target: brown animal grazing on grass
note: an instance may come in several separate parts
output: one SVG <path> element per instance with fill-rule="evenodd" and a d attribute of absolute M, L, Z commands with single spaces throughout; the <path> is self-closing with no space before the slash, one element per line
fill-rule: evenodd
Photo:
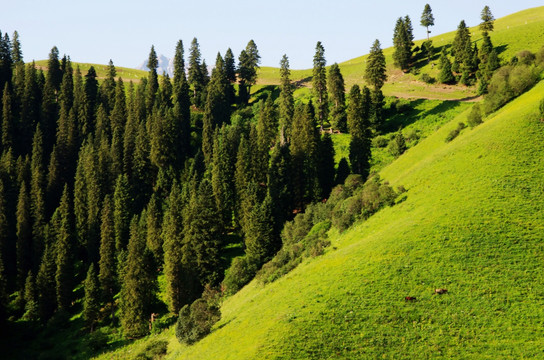
<path fill-rule="evenodd" d="M 405 299 L 405 301 L 415 301 L 417 300 L 416 297 L 406 296 Z"/>
<path fill-rule="evenodd" d="M 441 295 L 447 293 L 448 291 L 447 289 L 439 288 L 437 290 L 436 288 L 434 293 L 437 294 Z"/>

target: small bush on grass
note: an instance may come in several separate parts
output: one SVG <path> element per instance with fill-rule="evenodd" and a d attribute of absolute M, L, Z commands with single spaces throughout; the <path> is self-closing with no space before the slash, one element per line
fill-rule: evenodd
<path fill-rule="evenodd" d="M 227 269 L 225 277 L 222 283 L 222 287 L 226 295 L 232 295 L 239 291 L 241 288 L 251 281 L 255 275 L 258 269 L 256 261 L 254 261 L 247 256 L 242 256 L 234 259 L 232 262 L 231 266 Z"/>
<path fill-rule="evenodd" d="M 190 305 L 185 305 L 180 311 L 175 330 L 177 339 L 180 343 L 184 343 L 188 345 L 195 343 L 210 333 L 212 326 L 220 319 L 221 315 L 219 308 L 217 306 L 211 305 L 205 300 L 201 298 L 196 300 Z"/>
<path fill-rule="evenodd" d="M 451 131 L 448 135 L 445 140 L 447 142 L 449 142 L 456 138 L 460 133 L 466 126 L 463 122 L 459 122 L 457 128 Z"/>
<path fill-rule="evenodd" d="M 482 117 L 481 110 L 479 104 L 475 104 L 472 108 L 467 118 L 468 125 L 472 128 L 482 123 Z"/>
<path fill-rule="evenodd" d="M 432 84 L 435 83 L 436 80 L 428 74 L 427 73 L 423 73 L 420 78 L 422 81 L 428 84 Z"/>

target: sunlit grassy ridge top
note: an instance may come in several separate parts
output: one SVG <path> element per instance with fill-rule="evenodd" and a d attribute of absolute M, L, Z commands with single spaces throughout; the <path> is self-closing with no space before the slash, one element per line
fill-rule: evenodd
<path fill-rule="evenodd" d="M 518 52 L 522 50 L 530 50 L 534 52 L 540 49 L 544 44 L 544 6 L 523 11 L 495 20 L 495 30 L 490 34 L 494 46 L 498 48 L 502 59 L 508 60 Z M 388 74 L 389 78 L 383 89 L 385 94 L 403 97 L 420 97 L 438 99 L 462 99 L 475 95 L 475 89 L 462 86 L 430 85 L 418 80 L 419 76 L 403 73 L 392 66 L 393 62 L 392 56 L 394 48 L 386 48 L 384 52 L 388 66 Z M 363 78 L 367 54 L 339 64 L 348 89 L 355 84 L 364 84 Z M 264 67 L 260 70 L 258 83 L 262 85 L 279 85 L 279 69 L 272 67 Z M 443 46 L 451 44 L 455 36 L 455 31 L 438 35 L 431 38 L 434 46 L 439 52 Z M 292 70 L 292 79 L 302 85 L 311 86 L 312 69 L 305 70 Z M 438 68 L 423 61 L 418 64 L 420 73 L 427 73 L 436 78 L 439 72 Z M 477 25 L 470 29 L 473 40 L 480 44 L 482 37 Z M 424 40 L 415 41 L 415 46 L 420 46 Z M 393 31 L 393 24 L 391 24 L 391 35 Z M 438 53 L 434 62 L 437 64 Z M 361 49 L 362 52 L 369 49 Z"/>
<path fill-rule="evenodd" d="M 146 71 L 128 68 L 120 67 L 115 66 L 116 70 L 116 79 L 120 77 L 124 81 L 129 82 L 127 81 L 139 82 L 141 78 L 148 77 L 148 72 Z M 90 67 L 93 66 L 97 74 L 97 78 L 100 80 L 105 79 L 108 75 L 108 65 L 98 64 L 82 63 L 72 62 L 72 66 L 75 70 L 78 65 L 83 76 L 86 75 Z M 37 67 L 47 70 L 48 60 L 40 60 L 35 62 Z"/>
<path fill-rule="evenodd" d="M 232 359 L 415 358 L 535 358 L 540 354 L 544 345 L 544 291 L 539 284 L 543 281 L 544 244 L 541 239 L 544 228 L 544 190 L 541 185 L 544 178 L 544 126 L 536 116 L 538 102 L 544 92 L 544 82 L 514 101 L 474 130 L 467 130 L 450 143 L 443 142 L 446 135 L 466 114 L 461 115 L 413 148 L 382 171 L 382 176 L 393 184 L 407 186 L 407 200 L 382 212 L 342 235 L 333 234 L 331 247 L 325 255 L 304 263 L 287 276 L 264 288 L 254 282 L 225 302 L 222 308 L 223 317 L 210 336 L 192 347 L 184 347 L 172 340 L 170 359 Z M 448 288 L 448 295 L 432 295 L 437 287 Z M 406 302 L 404 296 L 414 296 L 418 301 Z"/>

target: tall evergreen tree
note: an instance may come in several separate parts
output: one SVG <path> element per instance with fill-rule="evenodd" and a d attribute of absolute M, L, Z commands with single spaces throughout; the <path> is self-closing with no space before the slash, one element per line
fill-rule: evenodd
<path fill-rule="evenodd" d="M 274 205 L 274 215 L 275 233 L 279 234 L 283 226 L 284 222 L 290 218 L 294 206 L 293 201 L 293 185 L 291 175 L 292 161 L 288 143 L 286 143 L 284 139 L 280 139 L 278 143 L 273 149 L 271 154 L 270 165 L 267 182 L 268 188 L 268 192 Z"/>
<path fill-rule="evenodd" d="M 327 198 L 329 195 L 334 185 L 335 177 L 335 153 L 332 139 L 329 133 L 324 133 L 321 138 L 318 144 L 317 173 L 318 180 L 321 192 L 320 195 L 321 198 Z"/>
<path fill-rule="evenodd" d="M 464 20 L 462 20 L 459 25 L 454 39 L 452 45 L 452 51 L 451 49 L 452 54 L 455 58 L 455 60 L 458 64 L 462 64 L 464 59 L 467 57 L 466 51 L 467 47 L 467 43 L 471 43 L 470 33 L 469 29 L 468 29 Z"/>
<path fill-rule="evenodd" d="M 188 83 L 192 86 L 193 90 L 192 102 L 195 106 L 199 108 L 203 106 L 203 101 L 202 94 L 205 89 L 205 82 L 204 75 L 202 72 L 201 55 L 198 40 L 194 37 L 191 43 L 189 59 L 188 76 Z"/>
<path fill-rule="evenodd" d="M 432 13 L 432 10 L 429 4 L 426 4 L 422 13 L 420 22 L 421 26 L 426 27 L 427 39 L 428 41 L 429 39 L 429 35 L 430 33 L 429 28 L 430 26 L 434 26 L 434 17 Z"/>
<path fill-rule="evenodd" d="M 14 115 L 12 111 L 12 100 L 8 84 L 6 83 L 3 90 L 2 103 L 2 131 L 1 144 L 4 151 L 8 149 L 13 146 L 14 134 Z"/>
<path fill-rule="evenodd" d="M 94 264 L 92 262 L 88 270 L 86 278 L 84 282 L 84 288 L 83 313 L 83 317 L 92 333 L 94 331 L 94 327 L 99 317 L 100 313 L 100 289 L 97 275 Z"/>
<path fill-rule="evenodd" d="M 113 216 L 113 208 L 111 198 L 109 195 L 104 198 L 101 216 L 100 241 L 100 250 L 99 271 L 98 276 L 104 299 L 108 302 L 113 302 L 113 297 L 115 293 L 117 280 L 116 267 L 115 234 Z"/>
<path fill-rule="evenodd" d="M 480 23 L 479 27 L 482 32 L 486 33 L 490 32 L 494 30 L 494 21 L 495 19 L 489 7 L 487 5 L 482 9 L 481 16 L 482 23 Z"/>
<path fill-rule="evenodd" d="M 48 242 L 44 250 L 38 273 L 37 274 L 36 281 L 38 293 L 38 302 L 39 316 L 42 321 L 48 320 L 53 314 L 57 307 L 56 304 L 56 284 L 55 280 L 56 268 L 56 257 L 55 246 L 53 242 Z M 46 226 L 46 232 L 54 232 L 51 228 L 51 223 Z"/>
<path fill-rule="evenodd" d="M 24 288 L 25 280 L 28 273 L 31 268 L 32 252 L 32 238 L 31 225 L 30 202 L 26 184 L 24 181 L 20 187 L 17 208 L 17 229 L 16 233 L 17 237 L 17 272 L 19 289 L 23 290 Z"/>
<path fill-rule="evenodd" d="M 108 67 L 108 71 L 106 79 L 102 83 L 99 90 L 101 103 L 106 113 L 109 114 L 113 107 L 115 103 L 115 93 L 116 95 L 115 87 L 116 89 L 115 79 L 117 72 L 112 60 L 110 59 Z"/>
<path fill-rule="evenodd" d="M 48 66 L 47 79 L 51 84 L 55 91 L 59 91 L 62 80 L 63 75 L 60 67 L 59 56 L 59 50 L 55 45 L 51 50 L 49 55 Z"/>
<path fill-rule="evenodd" d="M 224 230 L 221 225 L 217 220 L 220 216 L 217 210 L 212 188 L 211 184 L 207 179 L 203 179 L 196 192 L 191 198 L 184 216 L 184 225 L 185 241 L 190 250 L 187 251 L 192 254 L 192 259 L 193 265 L 198 274 L 198 278 L 202 286 L 205 284 L 217 285 L 220 280 L 220 252 Z"/>
<path fill-rule="evenodd" d="M 324 54 L 325 50 L 321 42 L 317 41 L 316 50 L 313 61 L 313 74 L 312 81 L 313 89 L 316 100 L 316 105 L 317 115 L 321 129 L 323 129 L 323 123 L 327 120 L 328 114 L 327 80 L 326 75 L 326 62 Z"/>
<path fill-rule="evenodd" d="M 183 305 L 187 304 L 188 300 L 186 292 L 185 275 L 186 269 L 183 260 L 183 219 L 182 214 L 184 205 L 181 196 L 181 190 L 176 182 L 173 186 L 168 200 L 169 204 L 168 209 L 165 215 L 162 236 L 164 244 L 164 268 L 167 284 L 168 306 L 171 312 L 177 314 Z"/>
<path fill-rule="evenodd" d="M 448 57 L 445 52 L 442 52 L 440 60 L 441 68 L 438 78 L 439 83 L 449 84 L 453 84 L 455 81 L 455 77 L 454 77 L 452 72 L 451 63 Z"/>
<path fill-rule="evenodd" d="M 292 120 L 294 113 L 294 99 L 293 95 L 294 89 L 292 82 L 291 84 L 290 76 L 289 61 L 286 55 L 284 54 L 280 62 L 280 85 L 279 108 L 279 122 L 280 130 L 284 135 L 288 142 L 289 141 L 291 132 Z"/>
<path fill-rule="evenodd" d="M 268 193 L 264 200 L 261 204 L 256 204 L 251 213 L 249 219 L 249 230 L 247 231 L 245 239 L 246 251 L 247 256 L 255 261 L 260 265 L 272 257 L 274 253 L 278 250 L 281 244 L 279 237 L 274 233 L 275 225 L 273 214 L 273 202 L 271 197 Z"/>
<path fill-rule="evenodd" d="M 370 167 L 370 158 L 371 154 L 370 141 L 370 124 L 369 124 L 367 104 L 365 104 L 368 100 L 368 90 L 364 89 L 362 95 L 359 86 L 355 85 L 350 89 L 350 101 L 348 109 L 348 126 L 350 131 L 351 137 L 349 149 L 350 151 L 349 155 L 352 171 L 354 173 L 361 174 L 365 179 L 368 175 Z"/>
<path fill-rule="evenodd" d="M 162 225 L 163 219 L 161 206 L 162 205 L 155 193 L 153 193 L 146 208 L 146 213 L 147 229 L 146 238 L 147 246 L 154 255 L 155 264 L 163 264 L 163 239 L 161 235 L 162 231 Z"/>
<path fill-rule="evenodd" d="M 339 67 L 337 63 L 335 63 L 329 68 L 328 86 L 330 93 L 330 99 L 333 104 L 331 114 L 332 122 L 332 126 L 337 129 L 344 132 L 346 131 L 347 124 L 345 104 L 345 83 Z"/>
<path fill-rule="evenodd" d="M 56 288 L 57 306 L 58 310 L 68 310 L 72 299 L 74 266 L 74 250 L 72 208 L 70 201 L 69 187 L 65 184 L 59 207 L 57 209 L 60 222 L 56 242 L 56 271 L 55 276 Z"/>
<path fill-rule="evenodd" d="M 408 71 L 410 67 L 411 63 L 412 55 L 412 47 L 411 34 L 409 30 L 407 21 L 401 17 L 399 17 L 395 27 L 393 41 L 395 49 L 393 56 L 394 61 L 395 65 L 404 71 Z"/>
<path fill-rule="evenodd" d="M 126 249 L 129 237 L 129 229 L 131 213 L 130 212 L 131 206 L 130 202 L 129 183 L 126 175 L 119 175 L 116 181 L 114 194 L 113 195 L 113 211 L 114 229 L 116 250 L 119 251 Z"/>
<path fill-rule="evenodd" d="M 146 106 L 148 113 L 151 113 L 152 109 L 155 104 L 155 101 L 159 87 L 157 70 L 158 66 L 158 58 L 153 45 L 150 51 L 149 57 L 147 62 L 147 66 L 149 70 L 149 74 L 148 81 L 146 88 L 147 93 L 146 102 Z"/>
<path fill-rule="evenodd" d="M 98 96 L 98 91 L 99 87 L 95 68 L 92 65 L 85 76 L 85 82 L 84 86 L 86 110 L 85 118 L 85 122 L 82 127 L 82 137 L 85 138 L 89 134 L 94 131 L 94 124 L 96 119 L 96 115 Z"/>
<path fill-rule="evenodd" d="M 23 53 L 21 48 L 21 44 L 19 39 L 19 35 L 17 31 L 14 31 L 12 38 L 12 49 L 11 53 L 12 59 L 14 63 L 18 63 L 23 62 Z"/>
<path fill-rule="evenodd" d="M 257 77 L 257 71 L 259 67 L 260 57 L 257 47 L 254 41 L 250 39 L 245 49 L 241 53 L 239 57 L 238 75 L 240 87 L 240 100 L 242 104 L 247 104 L 249 97 L 251 94 L 251 87 L 256 83 Z"/>
<path fill-rule="evenodd" d="M 228 94 L 227 98 L 230 105 L 234 105 L 236 101 L 236 97 L 234 88 L 233 84 L 237 81 L 236 71 L 236 67 L 234 55 L 231 49 L 229 47 L 225 54 L 224 60 L 225 64 L 225 70 L 226 76 L 230 83 L 230 85 L 228 88 Z"/>
<path fill-rule="evenodd" d="M 370 53 L 367 59 L 367 65 L 365 71 L 364 78 L 366 82 L 373 86 L 375 90 L 381 89 L 387 78 L 386 71 L 386 66 L 385 57 L 381 48 L 379 40 L 376 39 L 371 48 Z"/>
<path fill-rule="evenodd" d="M 152 254 L 146 246 L 144 230 L 140 225 L 135 215 L 130 224 L 130 238 L 128 246 L 128 254 L 124 268 L 120 301 L 121 310 L 120 317 L 121 325 L 125 336 L 131 338 L 144 336 L 149 332 L 148 319 L 151 313 L 151 307 L 153 303 L 156 289 L 156 279 L 153 272 Z"/>

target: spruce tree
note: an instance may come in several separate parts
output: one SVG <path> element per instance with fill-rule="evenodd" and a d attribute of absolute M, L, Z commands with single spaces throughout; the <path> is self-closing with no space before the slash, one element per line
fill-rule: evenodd
<path fill-rule="evenodd" d="M 99 265 L 99 271 L 98 275 L 103 297 L 107 302 L 113 302 L 113 297 L 115 293 L 117 281 L 116 266 L 115 234 L 114 230 L 113 209 L 111 198 L 109 195 L 104 198 L 101 216 L 100 239 L 100 247 L 99 252 L 100 256 Z"/>
<path fill-rule="evenodd" d="M 349 148 L 349 157 L 351 165 L 351 169 L 353 173 L 360 174 L 365 178 L 368 176 L 370 165 L 371 147 L 370 149 L 370 126 L 365 101 L 368 101 L 368 90 L 364 90 L 362 95 L 358 86 L 354 85 L 350 91 L 350 101 L 348 109 L 348 125 L 351 136 Z"/>
<path fill-rule="evenodd" d="M 164 243 L 164 269 L 167 285 L 168 307 L 172 313 L 177 314 L 183 305 L 187 304 L 188 300 L 186 292 L 185 275 L 186 270 L 183 261 L 183 219 L 182 214 L 184 205 L 181 199 L 181 192 L 176 182 L 172 187 L 168 200 L 169 204 L 168 209 L 165 214 L 164 223 L 162 234 L 162 239 Z"/>
<path fill-rule="evenodd" d="M 40 125 L 38 124 L 34 133 L 32 147 L 31 170 L 30 195 L 31 200 L 32 233 L 33 243 L 33 269 L 37 272 L 45 245 L 45 236 L 44 229 L 46 224 L 45 189 L 45 170 L 43 154 L 43 139 Z"/>
<path fill-rule="evenodd" d="M 198 278 L 202 286 L 206 284 L 217 285 L 221 279 L 220 276 L 220 251 L 224 229 L 217 220 L 220 216 L 217 210 L 211 184 L 207 179 L 203 179 L 194 195 L 192 196 L 184 217 L 184 240 L 189 248 L 193 256 L 194 267 L 198 274 Z"/>
<path fill-rule="evenodd" d="M 56 271 L 55 276 L 56 288 L 57 306 L 58 310 L 67 310 L 71 303 L 73 290 L 74 258 L 74 248 L 72 211 L 72 207 L 70 203 L 70 196 L 68 186 L 65 184 L 58 210 L 57 208 L 59 219 L 59 226 L 56 243 Z"/>
<path fill-rule="evenodd" d="M 146 219 L 147 223 L 146 230 L 147 228 L 146 238 L 147 246 L 153 254 L 155 262 L 155 264 L 159 265 L 163 263 L 163 239 L 161 235 L 162 231 L 162 225 L 163 219 L 161 205 L 162 205 L 155 193 L 153 193 L 146 208 Z"/>
<path fill-rule="evenodd" d="M 494 21 L 495 19 L 489 7 L 490 6 L 485 6 L 482 10 L 481 14 L 481 18 L 482 22 L 479 26 L 480 30 L 484 33 L 486 33 L 490 32 L 494 30 Z"/>
<path fill-rule="evenodd" d="M 146 335 L 149 331 L 148 325 L 156 290 L 156 279 L 153 272 L 152 254 L 146 246 L 143 226 L 140 225 L 136 216 L 134 216 L 130 224 L 130 237 L 128 245 L 128 253 L 124 267 L 120 300 L 121 313 L 120 314 L 120 320 L 124 335 L 129 338 L 134 338 Z"/>
<path fill-rule="evenodd" d="M 152 46 L 150 52 L 147 64 L 149 71 L 149 75 L 147 84 L 146 89 L 147 94 L 146 99 L 146 106 L 148 114 L 151 113 L 152 109 L 155 104 L 155 101 L 159 87 L 157 70 L 158 64 L 158 60 L 157 55 L 155 51 L 154 46 Z"/>
<path fill-rule="evenodd" d="M 434 26 L 434 17 L 432 13 L 432 10 L 429 4 L 426 4 L 422 13 L 420 22 L 421 26 L 426 27 L 427 39 L 428 41 L 429 39 L 429 35 L 430 33 L 429 28 L 430 26 Z"/>
<path fill-rule="evenodd" d="M 317 175 L 321 192 L 320 197 L 324 199 L 328 197 L 334 185 L 335 175 L 335 153 L 332 139 L 330 133 L 324 133 L 321 138 L 318 144 L 318 152 Z"/>
<path fill-rule="evenodd" d="M 395 65 L 401 69 L 405 72 L 409 70 L 411 64 L 412 52 L 412 47 L 411 34 L 409 30 L 407 21 L 400 17 L 397 21 L 394 32 L 394 36 L 393 41 L 395 49 L 393 56 L 394 61 Z"/>
<path fill-rule="evenodd" d="M 62 81 L 62 72 L 60 67 L 59 56 L 59 50 L 55 45 L 51 50 L 49 56 L 48 64 L 47 81 L 51 81 L 50 82 L 54 90 L 57 91 L 60 89 L 60 85 Z"/>
<path fill-rule="evenodd" d="M 97 275 L 94 264 L 92 262 L 87 272 L 86 278 L 84 282 L 83 316 L 83 317 L 91 331 L 93 333 L 95 324 L 98 320 L 100 313 L 100 289 Z"/>
<path fill-rule="evenodd" d="M 6 83 L 3 90 L 2 103 L 2 133 L 1 140 L 2 150 L 6 151 L 13 146 L 14 134 L 14 130 L 15 120 L 14 115 L 12 111 L 12 100 L 8 84 Z"/>
<path fill-rule="evenodd" d="M 273 256 L 274 252 L 278 250 L 281 244 L 279 237 L 276 236 L 274 230 L 276 228 L 273 215 L 273 202 L 271 197 L 268 193 L 264 201 L 260 204 L 256 204 L 249 217 L 249 223 L 248 230 L 245 237 L 246 252 L 247 256 L 258 264 L 262 264 L 268 260 Z"/>
<path fill-rule="evenodd" d="M 330 99 L 333 105 L 331 113 L 332 125 L 335 129 L 345 132 L 347 127 L 347 122 L 345 104 L 345 83 L 339 67 L 337 63 L 336 63 L 331 66 L 329 70 L 328 85 L 330 93 Z"/>
<path fill-rule="evenodd" d="M 438 77 L 438 81 L 441 83 L 447 84 L 451 84 L 455 83 L 455 78 L 453 75 L 451 67 L 451 63 L 449 59 L 446 54 L 442 52 L 440 60 L 441 66 L 441 70 Z"/>
<path fill-rule="evenodd" d="M 113 217 L 114 223 L 115 245 L 118 252 L 125 249 L 127 245 L 129 236 L 129 229 L 131 213 L 130 211 L 131 205 L 128 180 L 126 175 L 119 175 L 116 181 L 113 197 Z"/>
<path fill-rule="evenodd" d="M 468 29 L 464 20 L 462 20 L 459 25 L 454 39 L 452 45 L 452 50 L 451 50 L 453 57 L 454 55 L 456 63 L 462 64 L 464 59 L 466 58 L 466 54 L 467 44 L 471 42 L 469 29 Z"/>
<path fill-rule="evenodd" d="M 279 108 L 279 123 L 280 131 L 289 142 L 291 135 L 292 120 L 294 112 L 294 96 L 293 98 L 294 87 L 290 79 L 289 61 L 286 55 L 283 55 L 280 65 L 280 85 Z"/>
<path fill-rule="evenodd" d="M 291 175 L 292 161 L 288 143 L 284 139 L 280 139 L 278 143 L 273 149 L 271 154 L 270 165 L 267 182 L 268 188 L 268 192 L 274 205 L 274 218 L 276 227 L 275 230 L 276 234 L 279 234 L 283 226 L 284 222 L 290 218 L 294 206 L 293 201 L 293 187 Z"/>
<path fill-rule="evenodd" d="M 324 48 L 319 40 L 316 45 L 316 50 L 313 61 L 313 71 L 312 84 L 314 95 L 316 99 L 316 105 L 317 115 L 321 130 L 323 129 L 323 123 L 327 120 L 328 114 L 327 80 L 326 75 L 326 62 L 324 54 Z"/>
<path fill-rule="evenodd" d="M 23 53 L 21 48 L 21 44 L 19 39 L 19 35 L 17 31 L 14 31 L 12 38 L 11 44 L 12 44 L 11 54 L 12 60 L 14 64 L 23 62 Z"/>
<path fill-rule="evenodd" d="M 374 87 L 374 91 L 375 90 L 381 89 L 387 78 L 386 71 L 386 66 L 385 57 L 381 48 L 379 40 L 376 39 L 371 48 L 370 53 L 367 59 L 367 63 L 364 76 L 365 81 Z"/>
<path fill-rule="evenodd" d="M 200 108 L 203 106 L 202 97 L 201 95 L 204 90 L 205 84 L 204 75 L 202 72 L 201 59 L 201 55 L 198 40 L 194 37 L 191 43 L 189 59 L 188 76 L 188 83 L 192 86 L 193 90 L 192 102 L 196 107 Z"/>
<path fill-rule="evenodd" d="M 99 90 L 101 103 L 106 113 L 109 114 L 113 108 L 115 101 L 115 92 L 116 94 L 115 87 L 116 89 L 115 79 L 117 72 L 112 60 L 110 59 L 108 67 L 108 71 L 106 79 L 102 83 Z"/>
<path fill-rule="evenodd" d="M 16 230 L 17 240 L 17 276 L 19 289 L 24 289 L 25 280 L 29 270 L 31 269 L 32 253 L 32 239 L 31 224 L 30 203 L 30 199 L 28 195 L 27 187 L 25 182 L 23 182 L 20 187 L 17 208 L 17 226 Z"/>
<path fill-rule="evenodd" d="M 85 122 L 82 127 L 82 137 L 85 138 L 89 134 L 94 131 L 94 125 L 96 118 L 96 114 L 98 98 L 98 91 L 99 87 L 95 68 L 92 65 L 85 76 L 85 82 L 84 86 L 86 109 Z"/>
<path fill-rule="evenodd" d="M 35 278 L 32 272 L 33 271 L 29 271 L 26 278 L 24 289 L 24 299 L 25 305 L 23 319 L 33 321 L 38 319 L 39 315 L 38 302 L 37 303 L 38 297 L 36 285 Z"/>
<path fill-rule="evenodd" d="M 226 76 L 230 83 L 230 86 L 227 88 L 228 90 L 227 98 L 230 105 L 234 105 L 236 101 L 234 88 L 233 85 L 237 80 L 236 73 L 236 67 L 234 55 L 231 49 L 229 47 L 225 54 L 224 60 L 225 64 L 225 70 Z"/>
<path fill-rule="evenodd" d="M 240 80 L 240 86 L 247 90 L 245 97 L 241 99 L 242 104 L 247 104 L 249 97 L 251 94 L 251 86 L 256 84 L 257 76 L 257 70 L 259 69 L 260 57 L 257 47 L 254 41 L 250 39 L 245 49 L 241 53 L 239 57 L 239 61 L 238 76 Z"/>
<path fill-rule="evenodd" d="M 178 66 L 178 67 L 174 74 L 173 103 L 174 107 L 173 112 L 176 123 L 177 132 L 174 134 L 178 152 L 177 157 L 180 167 L 184 162 L 185 160 L 191 156 L 191 120 L 190 107 L 189 84 L 186 77 L 184 67 Z M 183 58 L 183 51 L 177 50 L 177 57 Z M 182 61 L 178 60 L 178 64 Z M 182 50 L 184 48 L 180 45 Z"/>
<path fill-rule="evenodd" d="M 52 241 L 48 242 L 44 250 L 39 269 L 36 279 L 36 283 L 38 292 L 38 302 L 39 316 L 42 321 L 48 320 L 53 314 L 57 307 L 56 294 L 56 283 L 55 279 L 56 269 L 56 258 L 55 245 Z M 52 222 L 46 226 L 46 232 L 54 232 L 52 228 Z"/>
<path fill-rule="evenodd" d="M 182 79 L 185 75 L 185 70 L 184 49 L 182 40 L 178 40 L 175 51 L 174 60 L 174 87 L 179 87 Z"/>

